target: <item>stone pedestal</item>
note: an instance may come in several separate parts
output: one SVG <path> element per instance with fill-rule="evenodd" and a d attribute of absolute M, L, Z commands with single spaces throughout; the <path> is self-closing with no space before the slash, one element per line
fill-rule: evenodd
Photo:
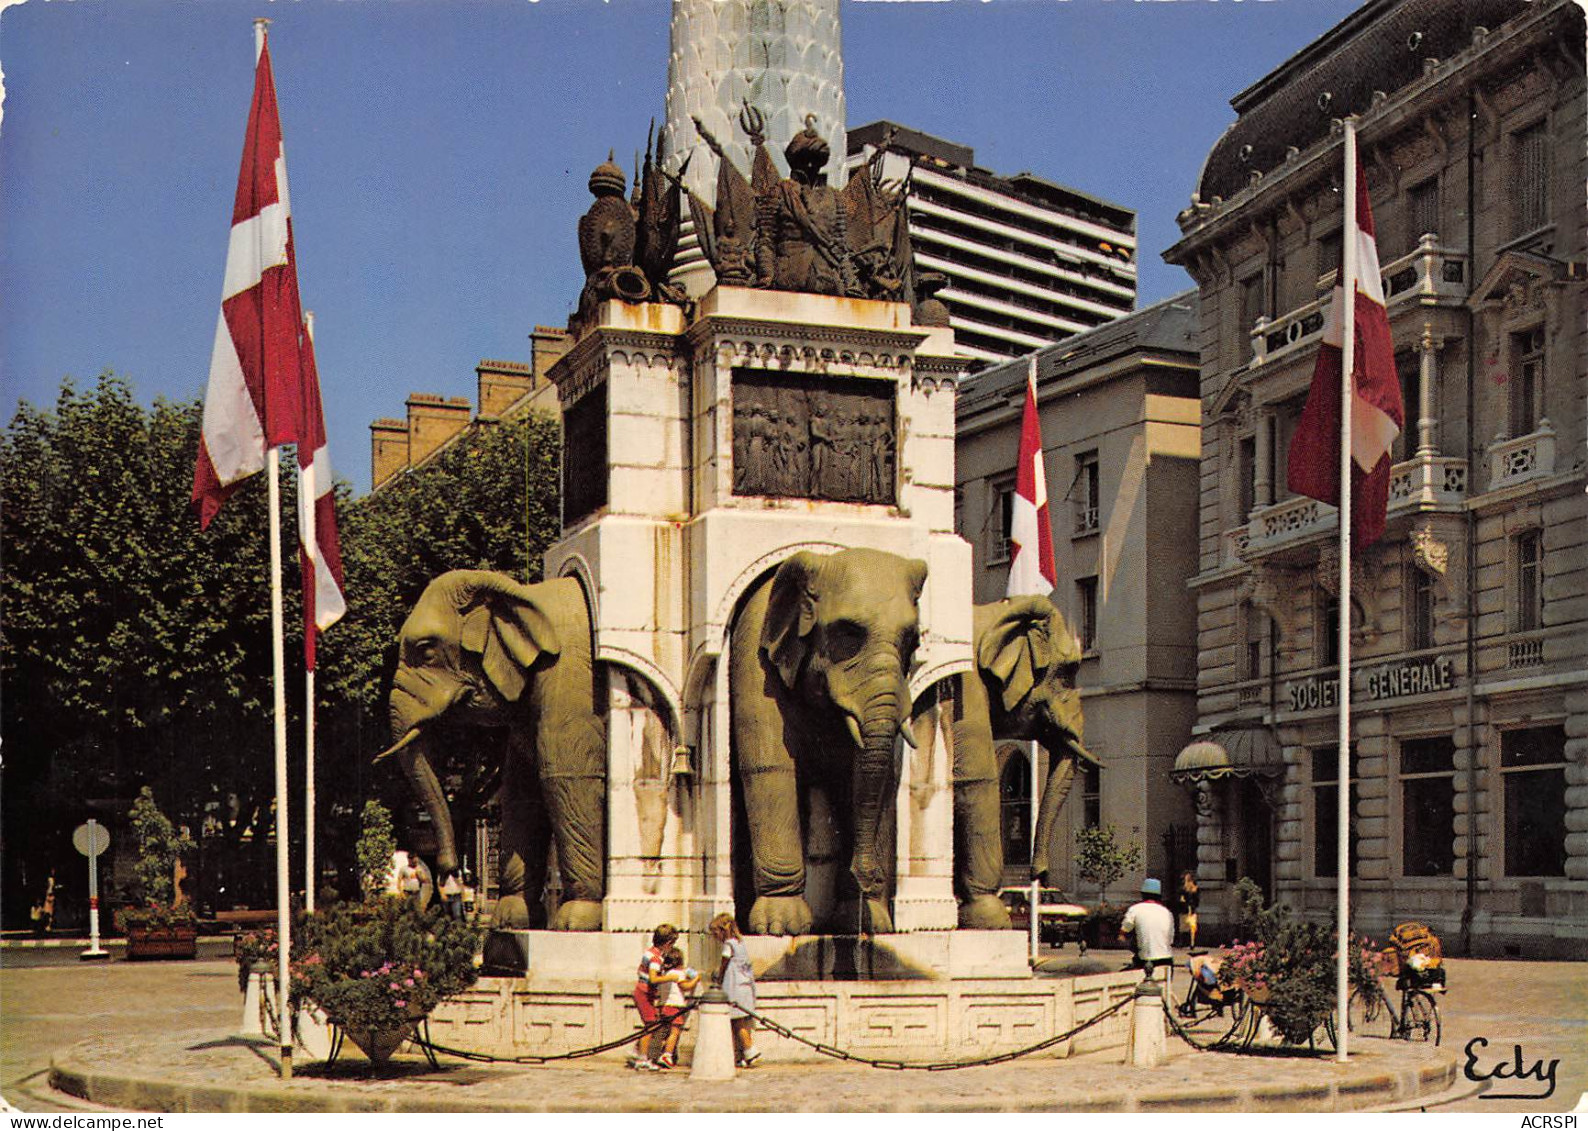
<path fill-rule="evenodd" d="M 923 714 L 914 722 L 919 748 L 901 748 L 894 840 L 894 921 L 901 931 L 949 930 L 958 920 L 952 885 L 952 782 L 949 747 L 937 716 L 934 683 L 971 667 L 971 549 L 953 529 L 954 395 L 965 361 L 955 355 L 951 329 L 914 326 L 905 304 L 717 286 L 702 297 L 690 319 L 674 305 L 605 303 L 580 338 L 550 371 L 564 415 L 564 535 L 546 554 L 544 575 L 577 577 L 586 590 L 594 621 L 595 657 L 606 667 L 608 690 L 608 882 L 603 924 L 610 930 L 646 931 L 665 920 L 700 932 L 715 912 L 734 909 L 729 695 L 726 653 L 741 599 L 795 552 L 867 547 L 928 562 L 928 576 L 919 603 L 922 640 L 907 680 Z M 842 448 L 866 464 L 836 463 L 837 441 L 821 445 L 827 463 L 801 448 L 803 479 L 789 479 L 789 459 L 750 458 L 744 417 L 753 404 L 783 405 L 782 397 L 810 405 L 812 427 L 869 428 L 867 443 Z"/>

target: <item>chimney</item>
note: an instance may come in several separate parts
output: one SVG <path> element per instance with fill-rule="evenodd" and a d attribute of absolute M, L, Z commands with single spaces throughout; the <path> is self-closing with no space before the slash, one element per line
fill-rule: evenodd
<path fill-rule="evenodd" d="M 530 335 L 532 350 L 532 368 L 536 387 L 545 382 L 550 368 L 569 351 L 573 343 L 573 337 L 565 329 L 536 325 Z"/>
<path fill-rule="evenodd" d="M 409 463 L 413 466 L 419 465 L 438 448 L 468 425 L 471 414 L 470 399 L 461 397 L 447 398 L 437 394 L 411 393 L 406 403 L 408 412 Z"/>
<path fill-rule="evenodd" d="M 409 465 L 409 434 L 406 422 L 400 419 L 382 418 L 371 423 L 372 488 L 378 488 L 386 481 Z"/>
<path fill-rule="evenodd" d="M 481 360 L 476 369 L 478 381 L 478 409 L 480 417 L 499 417 L 508 407 L 535 388 L 536 381 L 530 365 L 520 362 L 497 360 Z"/>

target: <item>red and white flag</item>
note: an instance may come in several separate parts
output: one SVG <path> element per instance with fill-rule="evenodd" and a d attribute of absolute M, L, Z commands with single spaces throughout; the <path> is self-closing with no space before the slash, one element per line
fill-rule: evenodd
<path fill-rule="evenodd" d="M 1011 559 L 1006 596 L 1051 594 L 1057 579 L 1048 509 L 1047 486 L 1036 400 L 1036 359 L 1033 355 L 1030 361 L 1010 525 Z"/>
<path fill-rule="evenodd" d="M 262 45 L 257 59 L 255 81 L 234 208 L 220 314 L 215 337 L 192 499 L 205 528 L 241 480 L 263 469 L 269 448 L 297 439 L 304 368 L 300 302 L 296 277 L 283 146 L 268 48 Z"/>
<path fill-rule="evenodd" d="M 303 583 L 305 670 L 314 671 L 317 634 L 335 623 L 347 611 L 342 589 L 343 571 L 335 509 L 334 492 L 312 336 L 307 326 L 304 338 L 304 383 L 301 396 L 302 420 L 297 449 L 299 469 L 298 499 L 301 567 Z"/>
<path fill-rule="evenodd" d="M 1352 460 L 1352 550 L 1370 545 L 1382 535 L 1386 522 L 1392 446 L 1404 423 L 1404 411 L 1386 310 L 1365 177 L 1356 169 L 1356 215 L 1355 252 L 1353 392 L 1349 423 Z M 1340 491 L 1340 412 L 1345 281 L 1343 277 L 1334 291 L 1308 397 L 1289 451 L 1288 484 L 1292 491 L 1338 507 Z"/>

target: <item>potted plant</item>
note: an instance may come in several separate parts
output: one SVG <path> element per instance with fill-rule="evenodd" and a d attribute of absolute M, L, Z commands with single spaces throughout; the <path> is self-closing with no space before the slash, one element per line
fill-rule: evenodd
<path fill-rule="evenodd" d="M 197 920 L 176 885 L 176 870 L 180 856 L 194 847 L 187 829 L 177 829 L 159 808 L 148 785 L 143 787 L 128 813 L 137 856 L 135 871 L 135 889 L 138 905 L 117 911 L 116 926 L 126 935 L 128 959 L 164 957 L 195 958 L 197 951 Z"/>
<path fill-rule="evenodd" d="M 370 801 L 363 814 L 364 832 L 357 847 L 364 901 L 334 905 L 300 917 L 295 924 L 291 968 L 291 1002 L 296 1013 L 312 1006 L 317 1008 L 377 1065 L 385 1063 L 440 1001 L 473 985 L 479 975 L 481 931 L 449 918 L 439 906 L 425 913 L 410 899 L 385 895 L 392 848 L 390 816 L 382 806 Z"/>
<path fill-rule="evenodd" d="M 1141 866 L 1141 846 L 1133 842 L 1121 844 L 1115 825 L 1085 827 L 1076 833 L 1076 874 L 1080 879 L 1098 885 L 1098 903 L 1089 915 L 1083 927 L 1087 946 L 1098 947 L 1113 945 L 1125 910 L 1105 902 L 1105 889 L 1124 875 Z"/>

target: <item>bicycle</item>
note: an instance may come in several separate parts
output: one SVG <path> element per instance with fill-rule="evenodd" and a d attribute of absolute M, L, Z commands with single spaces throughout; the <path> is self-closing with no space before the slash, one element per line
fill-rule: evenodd
<path fill-rule="evenodd" d="M 1400 993 L 1400 1008 L 1398 1012 L 1377 981 L 1372 982 L 1372 989 L 1365 992 L 1360 986 L 1352 991 L 1348 1004 L 1347 1022 L 1350 1032 L 1365 1032 L 1377 1026 L 1384 1017 L 1388 1022 L 1387 1038 L 1411 1041 L 1430 1041 L 1438 1047 L 1442 1036 L 1442 1025 L 1437 1001 L 1429 989 L 1435 986 L 1443 992 L 1443 971 L 1430 971 L 1423 975 L 1407 966 L 1397 979 L 1396 986 Z"/>

